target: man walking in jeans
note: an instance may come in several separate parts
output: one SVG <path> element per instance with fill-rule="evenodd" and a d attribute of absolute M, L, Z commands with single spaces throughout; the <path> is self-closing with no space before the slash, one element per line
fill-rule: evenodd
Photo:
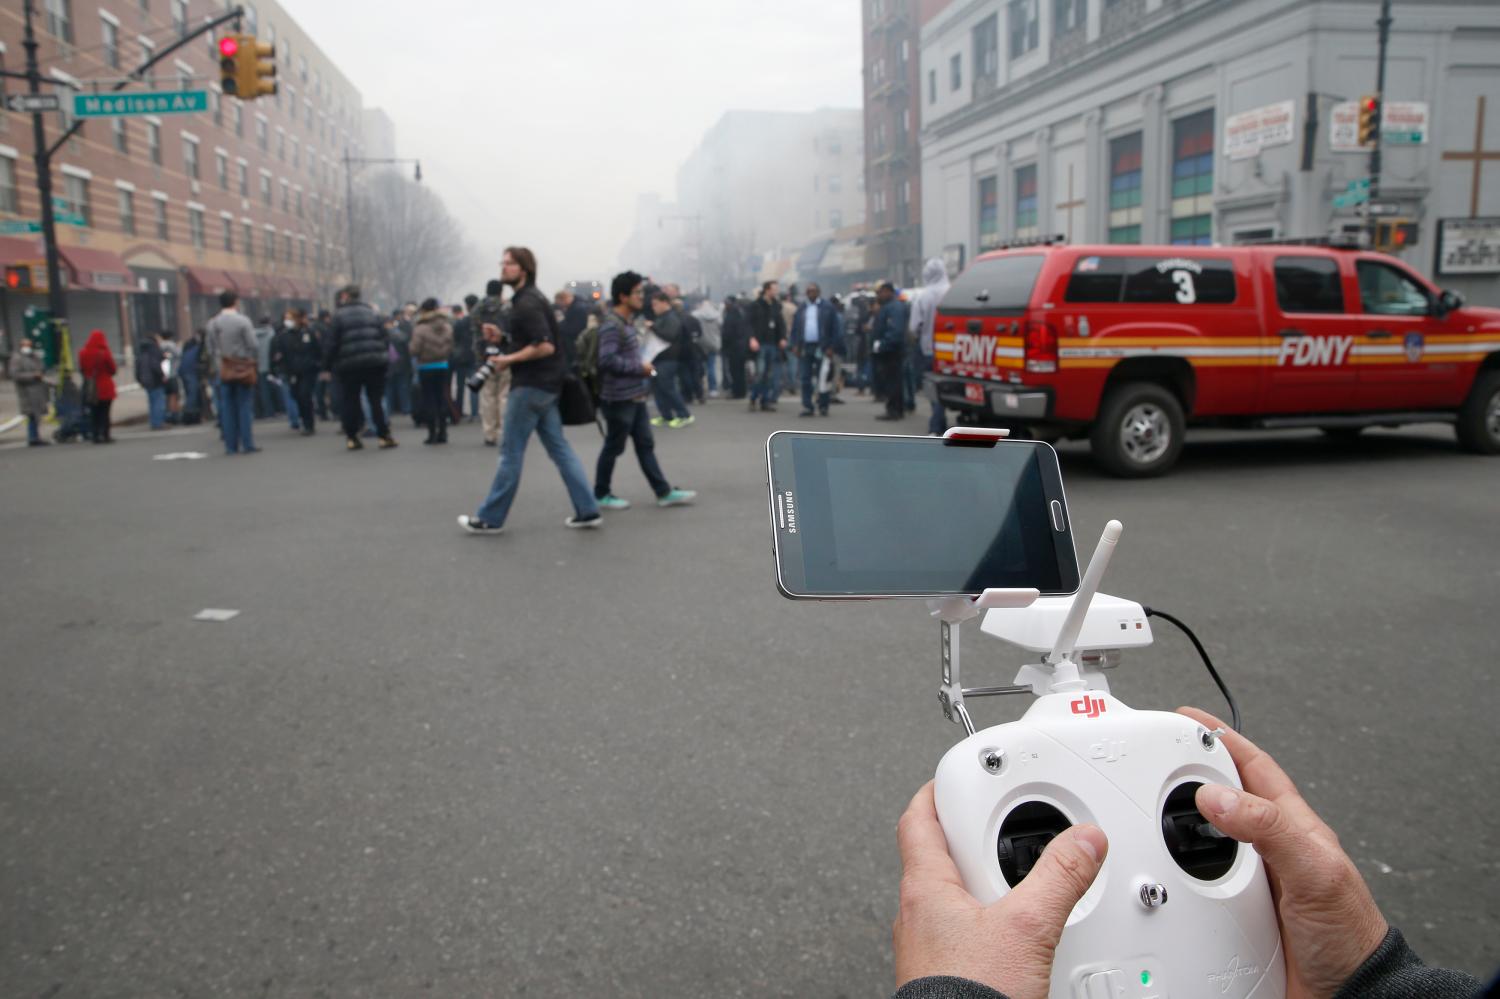
<path fill-rule="evenodd" d="M 646 400 L 651 393 L 651 378 L 656 372 L 652 364 L 640 358 L 640 339 L 632 321 L 644 304 L 644 277 L 630 270 L 614 277 L 611 286 L 611 308 L 600 325 L 598 348 L 601 408 L 607 424 L 606 439 L 597 463 L 594 493 L 600 507 L 606 510 L 628 510 L 630 502 L 611 494 L 611 480 L 616 460 L 624 451 L 627 438 L 633 442 L 639 465 L 657 498 L 657 506 L 665 507 L 689 504 L 696 496 L 695 491 L 672 488 L 665 478 L 656 459 Z"/>
<path fill-rule="evenodd" d="M 461 515 L 456 519 L 463 530 L 477 534 L 495 534 L 501 531 L 520 482 L 525 451 L 534 430 L 562 477 L 576 512 L 564 522 L 570 528 L 598 528 L 603 520 L 579 459 L 564 436 L 558 402 L 566 367 L 562 352 L 558 349 L 556 321 L 549 301 L 536 287 L 537 264 L 533 253 L 525 247 L 508 247 L 502 258 L 502 280 L 513 289 L 509 339 L 515 349 L 511 353 L 497 355 L 488 362 L 500 371 L 509 370 L 513 376 L 501 433 L 500 460 L 490 491 L 475 515 Z"/>
<path fill-rule="evenodd" d="M 383 406 L 388 352 L 388 338 L 379 318 L 370 306 L 360 301 L 361 292 L 357 285 L 349 285 L 340 291 L 338 308 L 333 318 L 328 342 L 325 346 L 324 370 L 338 377 L 341 388 L 342 419 L 347 451 L 363 449 L 360 434 L 364 420 L 361 391 L 368 402 L 371 418 L 382 449 L 396 448 Z"/>

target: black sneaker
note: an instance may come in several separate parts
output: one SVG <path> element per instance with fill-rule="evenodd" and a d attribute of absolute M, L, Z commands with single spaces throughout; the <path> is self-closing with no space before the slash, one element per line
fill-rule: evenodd
<path fill-rule="evenodd" d="M 364 445 L 360 439 L 356 437 L 351 437 L 346 439 L 346 450 L 353 451 L 363 449 Z"/>
<path fill-rule="evenodd" d="M 459 515 L 456 520 L 460 528 L 468 533 L 486 535 L 497 535 L 503 531 L 503 526 L 491 524 L 480 519 L 476 516 L 466 515 Z"/>

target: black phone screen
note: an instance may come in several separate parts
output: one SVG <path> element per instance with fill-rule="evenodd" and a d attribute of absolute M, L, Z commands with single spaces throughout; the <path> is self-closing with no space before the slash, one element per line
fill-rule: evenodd
<path fill-rule="evenodd" d="M 987 588 L 1033 587 L 1044 593 L 1072 593 L 1078 586 L 1078 571 L 1055 452 L 1044 443 L 1023 441 L 967 446 L 930 438 L 781 432 L 768 439 L 773 531 L 775 536 L 779 584 L 788 597 L 912 596 L 977 593 Z"/>

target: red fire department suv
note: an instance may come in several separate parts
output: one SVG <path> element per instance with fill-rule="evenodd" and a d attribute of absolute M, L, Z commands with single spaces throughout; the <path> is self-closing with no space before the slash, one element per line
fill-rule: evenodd
<path fill-rule="evenodd" d="M 939 309 L 935 331 L 935 366 L 925 389 L 967 422 L 1016 426 L 1040 437 L 1088 437 L 1098 463 L 1115 474 L 1134 477 L 1161 474 L 1178 459 L 1187 424 L 1258 428 L 1318 427 L 1333 435 L 1355 436 L 1363 427 L 1430 421 L 1452 422 L 1463 448 L 1500 454 L 1500 309 L 1468 307 L 1457 293 L 1440 291 L 1393 257 L 1357 249 L 1298 244 L 1210 247 L 1045 244 L 986 253 L 955 280 Z"/>

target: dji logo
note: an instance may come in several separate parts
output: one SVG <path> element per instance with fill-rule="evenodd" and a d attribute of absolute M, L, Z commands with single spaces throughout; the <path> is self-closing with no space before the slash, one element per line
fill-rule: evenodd
<path fill-rule="evenodd" d="M 1072 713 L 1090 718 L 1098 718 L 1106 709 L 1106 705 L 1102 698 L 1096 698 L 1085 695 L 1085 697 L 1071 702 L 1070 706 Z"/>

